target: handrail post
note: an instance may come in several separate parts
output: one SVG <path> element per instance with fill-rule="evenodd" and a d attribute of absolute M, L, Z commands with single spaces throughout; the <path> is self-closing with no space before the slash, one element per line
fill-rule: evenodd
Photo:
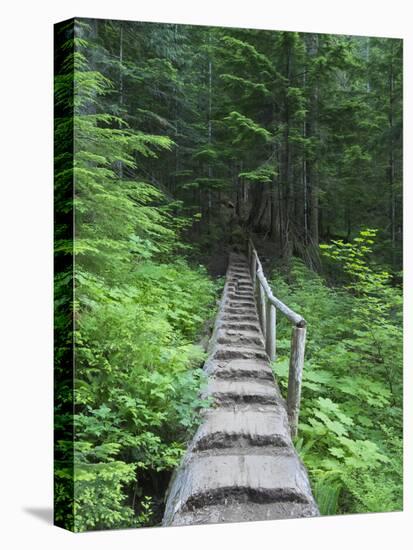
<path fill-rule="evenodd" d="M 293 325 L 291 341 L 291 346 L 289 370 L 287 404 L 287 410 L 291 433 L 294 438 L 297 434 L 298 422 L 300 407 L 302 377 L 304 364 L 306 333 L 306 320 L 296 313 L 274 296 L 266 278 L 252 240 L 250 238 L 249 243 L 250 264 L 254 293 L 256 300 L 262 334 L 264 338 L 267 355 L 271 361 L 275 360 L 276 354 L 276 308 L 285 315 Z"/>
<path fill-rule="evenodd" d="M 301 394 L 301 386 L 304 361 L 306 334 L 306 326 L 300 327 L 294 326 L 292 330 L 291 347 L 288 384 L 287 409 L 292 438 L 298 434 L 297 433 Z"/>
<path fill-rule="evenodd" d="M 267 314 L 266 325 L 267 323 L 266 332 L 266 350 L 271 362 L 274 361 L 276 356 L 276 309 L 274 305 L 268 302 L 267 307 Z"/>
<path fill-rule="evenodd" d="M 260 281 L 259 284 L 260 306 L 260 314 L 262 333 L 264 337 L 265 340 L 266 337 L 266 305 L 267 300 L 266 298 L 265 291 Z"/>
<path fill-rule="evenodd" d="M 257 277 L 255 281 L 253 284 L 253 288 L 254 296 L 256 301 L 256 305 L 258 316 L 259 321 L 261 327 L 261 321 L 260 314 L 261 308 L 260 301 L 261 297 L 260 288 L 260 282 L 258 278 Z"/>
<path fill-rule="evenodd" d="M 256 275 L 256 265 L 257 267 L 256 256 L 255 252 L 252 248 L 251 267 L 251 274 L 253 286 L 255 289 Z"/>

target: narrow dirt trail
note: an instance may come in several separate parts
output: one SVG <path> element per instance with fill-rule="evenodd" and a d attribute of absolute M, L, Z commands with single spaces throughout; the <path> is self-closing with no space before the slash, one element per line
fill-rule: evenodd
<path fill-rule="evenodd" d="M 183 525 L 313 516 L 318 515 L 318 510 L 312 495 L 307 473 L 292 444 L 285 405 L 271 370 L 260 327 L 247 260 L 244 255 L 231 253 L 225 286 L 209 349 L 209 357 L 204 367 L 208 377 L 207 395 L 212 398 L 213 405 L 203 413 L 203 420 L 171 482 L 163 521 L 163 525 Z"/>

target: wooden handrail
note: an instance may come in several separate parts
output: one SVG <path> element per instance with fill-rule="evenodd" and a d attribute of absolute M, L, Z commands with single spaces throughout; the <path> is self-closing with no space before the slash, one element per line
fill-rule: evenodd
<path fill-rule="evenodd" d="M 272 304 L 290 320 L 293 324 L 297 326 L 302 327 L 306 325 L 305 319 L 301 316 L 297 314 L 287 306 L 281 301 L 274 296 L 262 270 L 261 267 L 257 272 L 257 276 L 261 284 L 265 291 L 266 296 L 269 302 Z"/>
<path fill-rule="evenodd" d="M 257 297 L 259 317 L 267 353 L 272 362 L 276 357 L 276 311 L 279 310 L 292 324 L 291 346 L 288 383 L 287 410 L 292 436 L 297 436 L 297 431 L 300 405 L 302 376 L 303 372 L 307 323 L 304 318 L 293 311 L 280 300 L 274 296 L 266 278 L 257 252 L 251 239 L 248 239 L 248 255 L 250 272 L 254 287 L 254 292 Z"/>

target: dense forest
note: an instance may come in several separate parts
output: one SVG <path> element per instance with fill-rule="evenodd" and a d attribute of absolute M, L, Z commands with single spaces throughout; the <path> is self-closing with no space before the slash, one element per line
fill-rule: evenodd
<path fill-rule="evenodd" d="M 295 444 L 308 469 L 321 514 L 400 510 L 402 506 L 402 40 L 392 39 L 119 21 L 81 19 L 56 26 L 55 82 L 56 326 L 56 522 L 74 530 L 158 525 L 162 516 L 167 485 L 199 421 L 205 352 L 222 286 L 229 250 L 244 247 L 247 235 L 252 236 L 276 295 L 305 317 L 309 325 L 299 432 Z M 287 325 L 280 318 L 274 372 L 285 391 L 289 346 Z M 75 380 L 71 376 L 73 346 L 75 351 Z"/>

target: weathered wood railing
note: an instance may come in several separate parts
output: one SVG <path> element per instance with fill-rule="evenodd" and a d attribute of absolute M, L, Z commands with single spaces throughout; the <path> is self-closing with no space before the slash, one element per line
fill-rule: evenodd
<path fill-rule="evenodd" d="M 301 386 L 304 361 L 306 334 L 306 320 L 296 313 L 274 296 L 263 271 L 257 252 L 251 239 L 248 240 L 248 255 L 250 271 L 256 296 L 260 323 L 265 342 L 267 354 L 272 362 L 276 357 L 276 313 L 277 309 L 288 318 L 292 325 L 291 347 L 290 356 L 287 401 L 287 411 L 292 435 L 296 436 L 299 416 L 301 393 Z"/>

